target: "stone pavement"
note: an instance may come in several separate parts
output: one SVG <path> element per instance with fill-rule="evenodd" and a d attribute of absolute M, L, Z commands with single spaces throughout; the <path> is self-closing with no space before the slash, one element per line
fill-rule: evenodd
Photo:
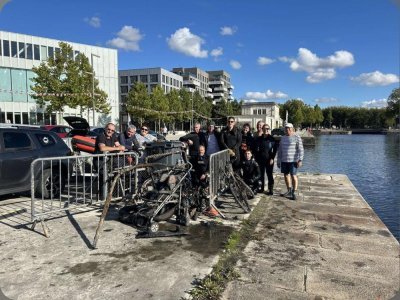
<path fill-rule="evenodd" d="M 241 277 L 230 283 L 224 293 L 223 299 L 361 299 L 391 299 L 400 289 L 399 260 L 399 244 L 358 192 L 347 177 L 343 175 L 328 175 L 302 174 L 300 178 L 299 195 L 297 201 L 288 200 L 278 195 L 263 200 L 257 205 L 262 205 L 265 213 L 257 228 L 253 239 L 246 247 L 244 257 L 237 265 Z M 278 176 L 277 185 L 283 190 L 285 185 L 282 177 Z"/>
<path fill-rule="evenodd" d="M 50 229 L 50 238 L 44 238 L 39 224 L 34 232 L 29 229 L 30 215 L 30 202 L 27 198 L 0 200 L 0 300 L 3 294 L 11 299 L 175 299 L 188 298 L 188 291 L 194 287 L 194 281 L 210 273 L 231 231 L 239 228 L 240 220 L 246 217 L 235 204 L 225 198 L 222 207 L 228 219 L 210 219 L 203 216 L 188 227 L 186 236 L 148 239 L 136 239 L 137 228 L 118 222 L 116 206 L 110 210 L 95 251 L 90 248 L 101 211 L 100 207 L 85 207 L 62 214 L 46 222 Z M 236 265 L 241 277 L 229 284 L 223 295 L 224 299 L 391 299 L 399 288 L 399 244 L 357 191 L 345 175 L 331 175 L 300 174 L 300 193 L 296 202 L 277 196 L 268 197 L 263 195 L 251 201 L 252 206 L 262 210 L 264 214 L 244 252 L 244 258 Z M 277 180 L 277 195 L 284 184 L 279 174 Z M 175 225 L 171 223 L 163 223 L 164 229 L 174 229 Z"/>

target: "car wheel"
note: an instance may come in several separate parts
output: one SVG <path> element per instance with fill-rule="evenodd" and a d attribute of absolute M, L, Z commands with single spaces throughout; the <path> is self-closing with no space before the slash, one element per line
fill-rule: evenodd
<path fill-rule="evenodd" d="M 58 169 L 44 169 L 42 175 L 38 179 L 37 192 L 38 196 L 42 197 L 46 199 L 58 197 L 63 189 L 65 188 L 65 179 L 61 173 L 61 177 Z"/>

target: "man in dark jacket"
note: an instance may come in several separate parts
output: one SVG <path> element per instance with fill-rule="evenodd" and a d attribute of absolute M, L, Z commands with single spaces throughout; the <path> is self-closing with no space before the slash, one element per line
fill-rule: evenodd
<path fill-rule="evenodd" d="M 241 162 L 241 168 L 242 174 L 241 174 L 244 181 L 254 192 L 256 194 L 259 188 L 260 173 L 260 169 L 258 164 L 254 159 L 252 156 L 252 153 L 250 149 L 247 149 L 244 153 L 245 158 Z"/>
<path fill-rule="evenodd" d="M 273 195 L 274 180 L 273 175 L 273 171 L 274 161 L 277 151 L 277 144 L 275 140 L 270 133 L 270 127 L 268 124 L 264 124 L 262 128 L 263 134 L 255 138 L 254 148 L 255 150 L 255 158 L 260 167 L 261 175 L 261 184 L 260 191 L 264 192 L 265 177 L 265 173 L 267 173 L 268 183 L 268 195 Z"/>
<path fill-rule="evenodd" d="M 194 179 L 194 184 L 198 186 L 199 184 L 203 187 L 207 187 L 207 175 L 209 171 L 209 159 L 208 155 L 206 155 L 205 147 L 201 145 L 199 148 L 199 152 L 197 156 L 195 157 L 193 167 L 195 175 L 193 179 Z"/>
<path fill-rule="evenodd" d="M 199 151 L 199 146 L 202 145 L 206 147 L 207 142 L 206 139 L 204 132 L 200 131 L 201 126 L 200 123 L 195 123 L 194 127 L 194 131 L 179 138 L 180 141 L 183 142 L 187 143 L 189 146 L 189 155 L 191 158 L 191 163 L 193 158 L 198 155 Z"/>
<path fill-rule="evenodd" d="M 124 133 L 119 135 L 119 141 L 121 145 L 124 145 L 126 150 L 129 151 L 139 151 L 140 145 L 136 137 L 136 126 L 130 124 Z"/>
<path fill-rule="evenodd" d="M 240 131 L 235 125 L 235 118 L 229 116 L 227 126 L 222 130 L 221 135 L 221 150 L 228 149 L 230 154 L 233 168 L 237 170 L 240 166 L 240 153 L 239 151 L 242 140 L 242 136 Z"/>

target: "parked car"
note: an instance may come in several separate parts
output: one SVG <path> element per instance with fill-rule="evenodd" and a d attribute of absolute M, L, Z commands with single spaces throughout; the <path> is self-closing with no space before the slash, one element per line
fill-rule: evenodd
<path fill-rule="evenodd" d="M 26 126 L 12 126 L 0 126 L 0 195 L 30 191 L 31 187 L 31 164 L 35 159 L 40 158 L 67 156 L 72 154 L 70 150 L 60 137 L 54 132 Z M 68 171 L 73 169 L 61 160 L 61 167 L 57 161 L 51 165 L 49 163 L 37 164 L 34 170 L 34 175 L 37 181 L 35 185 L 37 194 L 47 199 L 51 196 L 56 197 L 64 189 L 66 180 L 68 177 Z"/>
<path fill-rule="evenodd" d="M 166 138 L 164 137 L 165 136 L 153 130 L 149 130 L 149 134 L 150 134 L 156 137 L 157 139 L 157 140 L 161 141 L 162 140 L 166 140 Z"/>
<path fill-rule="evenodd" d="M 71 130 L 72 128 L 68 126 L 64 125 L 44 125 L 40 127 L 41 129 L 48 130 L 54 132 L 61 138 L 65 138 Z"/>

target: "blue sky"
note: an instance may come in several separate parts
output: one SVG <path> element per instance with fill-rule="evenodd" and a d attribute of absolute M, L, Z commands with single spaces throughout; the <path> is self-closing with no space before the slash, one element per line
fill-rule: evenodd
<path fill-rule="evenodd" d="M 242 0 L 192 0 L 114 1 L 72 0 L 68 1 L 52 0 L 0 0 L 0 30 L 45 37 L 86 44 L 118 48 L 119 69 L 161 67 L 170 70 L 174 67 L 198 67 L 204 70 L 225 70 L 230 73 L 236 99 L 252 101 L 274 101 L 283 104 L 286 100 L 298 98 L 311 105 L 318 104 L 322 107 L 333 106 L 351 106 L 382 107 L 393 89 L 399 87 L 400 45 L 400 0 Z"/>

